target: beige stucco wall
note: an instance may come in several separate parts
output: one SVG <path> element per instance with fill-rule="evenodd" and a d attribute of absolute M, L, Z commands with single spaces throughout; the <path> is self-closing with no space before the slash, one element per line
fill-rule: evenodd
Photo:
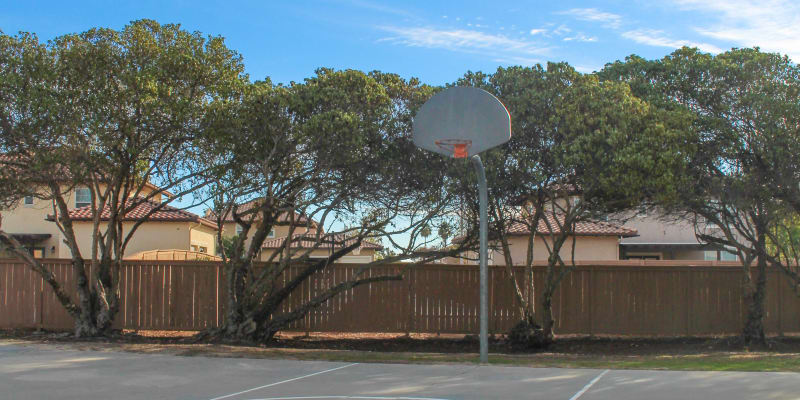
<path fill-rule="evenodd" d="M 190 246 L 198 246 L 198 250 L 200 246 L 206 247 L 207 251 L 207 254 L 214 255 L 216 254 L 216 229 L 200 224 L 190 224 Z"/>
<path fill-rule="evenodd" d="M 5 232 L 15 234 L 51 234 L 50 238 L 34 245 L 37 247 L 45 247 L 45 257 L 50 258 L 58 257 L 59 247 L 63 245 L 61 242 L 61 234 L 56 225 L 52 222 L 46 220 L 47 215 L 54 213 L 51 201 L 45 201 L 34 198 L 34 205 L 24 205 L 22 200 L 19 205 L 9 210 L 4 210 L 0 211 L 2 215 L 2 228 Z"/>
<path fill-rule="evenodd" d="M 197 223 L 183 222 L 148 222 L 142 224 L 136 231 L 126 249 L 125 254 L 130 255 L 144 251 L 160 249 L 172 249 L 189 250 L 192 233 L 192 228 Z M 90 258 L 92 249 L 92 222 L 74 222 L 74 229 L 78 242 L 80 251 L 84 258 Z M 65 244 L 61 249 L 59 257 L 64 258 L 71 258 L 71 252 Z M 127 234 L 134 222 L 124 222 L 122 231 Z"/>
<path fill-rule="evenodd" d="M 577 236 L 575 244 L 575 261 L 594 261 L 619 260 L 619 238 L 612 236 Z M 527 257 L 527 236 L 512 236 L 509 241 L 511 256 L 514 264 L 524 264 Z M 534 261 L 548 260 L 549 255 L 545 242 L 552 248 L 552 239 L 539 236 L 534 243 Z M 505 259 L 501 250 L 491 250 L 490 258 L 493 265 L 505 265 Z M 560 254 L 565 261 L 571 261 L 572 240 L 568 239 L 562 248 Z"/>

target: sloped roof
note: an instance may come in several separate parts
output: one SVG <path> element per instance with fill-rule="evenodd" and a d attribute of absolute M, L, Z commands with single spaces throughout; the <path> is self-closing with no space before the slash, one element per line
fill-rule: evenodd
<path fill-rule="evenodd" d="M 613 223 L 602 221 L 580 221 L 575 223 L 574 232 L 576 236 L 616 236 L 629 237 L 636 236 L 638 233 L 636 229 L 627 228 Z M 552 234 L 560 234 L 559 226 L 564 224 L 564 215 L 556 213 L 549 213 L 543 216 L 548 221 L 540 220 L 537 229 L 537 234 L 551 234 L 548 223 L 553 230 Z M 516 222 L 511 225 L 508 231 L 510 235 L 525 235 L 530 234 L 530 230 L 527 225 L 520 222 Z"/>
<path fill-rule="evenodd" d="M 237 210 L 239 214 L 244 213 L 258 206 L 259 198 L 245 203 L 238 205 Z M 295 212 L 294 215 L 295 225 L 300 226 L 306 226 L 308 220 L 306 216 Z M 289 213 L 282 213 L 278 218 L 277 225 L 288 225 L 290 219 L 289 217 Z M 215 211 L 208 209 L 205 213 L 204 217 L 210 220 L 216 220 L 217 217 Z M 222 221 L 223 223 L 235 222 L 232 212 L 228 212 L 224 217 Z M 317 225 L 316 221 L 311 220 L 311 227 L 316 227 Z"/>
<path fill-rule="evenodd" d="M 148 222 L 196 222 L 214 229 L 218 229 L 217 224 L 210 220 L 201 217 L 188 211 L 179 209 L 169 205 L 165 205 L 155 212 L 148 218 Z M 145 217 L 153 210 L 161 204 L 149 200 L 144 200 L 122 218 L 123 221 L 137 221 Z M 69 211 L 69 217 L 74 221 L 89 221 L 93 219 L 92 206 L 87 206 L 76 208 Z M 111 212 L 107 204 L 100 214 L 101 220 L 108 220 Z M 48 215 L 47 220 L 53 220 L 54 216 Z"/>
<path fill-rule="evenodd" d="M 352 244 L 357 240 L 354 238 L 346 238 L 340 234 L 335 235 L 321 236 L 320 249 L 338 249 Z M 292 248 L 313 248 L 316 243 L 316 237 L 312 234 L 297 234 L 293 236 Z M 267 240 L 263 243 L 262 248 L 273 249 L 280 248 L 285 244 L 286 237 L 281 237 Z M 365 240 L 363 240 L 359 248 L 362 249 L 373 249 L 377 250 L 384 249 L 382 245 Z"/>

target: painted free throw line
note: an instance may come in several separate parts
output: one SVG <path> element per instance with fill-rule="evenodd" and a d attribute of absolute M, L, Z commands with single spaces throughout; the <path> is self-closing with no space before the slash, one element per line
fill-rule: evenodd
<path fill-rule="evenodd" d="M 235 393 L 230 394 L 214 398 L 209 400 L 219 400 L 258 390 L 294 381 L 338 370 L 350 367 L 359 364 L 357 363 L 354 363 L 346 365 L 326 370 L 310 374 L 273 383 L 249 389 Z"/>
<path fill-rule="evenodd" d="M 606 369 L 592 380 L 586 385 L 578 392 L 569 399 L 570 400 L 576 400 L 578 399 L 595 384 L 607 373 L 611 370 L 607 369 Z"/>

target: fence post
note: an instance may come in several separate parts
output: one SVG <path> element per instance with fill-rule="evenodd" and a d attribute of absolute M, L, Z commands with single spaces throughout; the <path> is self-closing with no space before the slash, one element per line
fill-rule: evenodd
<path fill-rule="evenodd" d="M 407 269 L 408 277 L 407 290 L 407 294 L 405 298 L 407 313 L 406 333 L 408 337 L 413 330 L 414 332 L 414 317 L 415 311 L 413 305 L 413 293 L 414 275 L 415 269 L 413 266 Z"/>
<path fill-rule="evenodd" d="M 691 336 L 691 329 L 690 306 L 690 301 L 689 297 L 692 292 L 692 285 L 693 281 L 692 276 L 692 272 L 693 272 L 691 268 L 686 268 L 686 292 L 683 297 L 684 306 L 685 312 L 686 336 Z"/>
<path fill-rule="evenodd" d="M 589 319 L 589 335 L 590 337 L 594 336 L 594 332 L 593 327 L 594 323 L 593 321 L 594 315 L 593 311 L 595 302 L 593 297 L 594 287 L 594 278 L 595 270 L 594 266 L 589 266 L 589 280 L 587 293 L 587 297 L 589 300 L 589 307 L 588 311 Z"/>
<path fill-rule="evenodd" d="M 783 311 L 782 313 L 783 293 L 784 279 L 783 274 L 777 273 L 775 274 L 778 286 L 777 304 L 778 312 L 778 332 L 779 336 L 784 336 L 783 323 Z"/>
<path fill-rule="evenodd" d="M 44 278 L 39 276 L 39 303 L 38 308 L 39 318 L 38 329 L 44 329 L 44 321 L 43 314 L 44 306 L 43 308 L 44 296 Z"/>

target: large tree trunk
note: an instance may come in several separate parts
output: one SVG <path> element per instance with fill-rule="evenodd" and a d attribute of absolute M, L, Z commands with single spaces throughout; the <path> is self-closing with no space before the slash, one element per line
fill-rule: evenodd
<path fill-rule="evenodd" d="M 745 278 L 744 297 L 748 308 L 746 321 L 742 334 L 742 339 L 746 345 L 755 344 L 766 344 L 766 340 L 763 321 L 764 317 L 764 306 L 766 295 L 767 272 L 766 241 L 765 228 L 764 224 L 757 224 L 757 243 L 755 244 L 756 256 L 757 275 L 754 284 L 752 277 L 752 270 L 749 263 L 745 263 Z"/>
<path fill-rule="evenodd" d="M 757 276 L 754 283 L 751 281 L 745 285 L 745 299 L 747 306 L 747 317 L 743 331 L 742 336 L 744 343 L 748 345 L 753 344 L 765 344 L 766 340 L 763 321 L 764 319 L 764 306 L 766 295 L 767 272 L 766 271 L 766 260 L 762 256 L 757 261 Z"/>
<path fill-rule="evenodd" d="M 545 339 L 548 343 L 554 341 L 554 321 L 552 307 L 552 299 L 554 292 L 554 288 L 547 284 L 543 292 L 542 307 L 542 328 Z"/>

